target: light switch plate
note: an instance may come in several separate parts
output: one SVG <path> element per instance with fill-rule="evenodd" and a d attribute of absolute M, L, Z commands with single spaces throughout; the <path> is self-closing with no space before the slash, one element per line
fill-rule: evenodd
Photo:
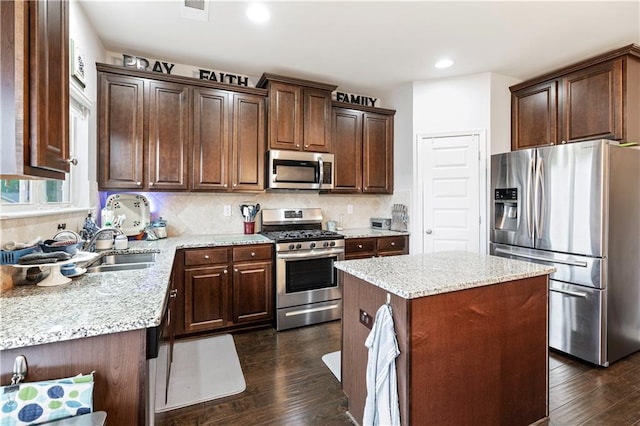
<path fill-rule="evenodd" d="M 353 214 L 353 205 L 349 204 L 348 206 L 347 204 L 347 214 Z"/>
<path fill-rule="evenodd" d="M 231 216 L 231 206 L 229 205 L 224 205 L 224 216 Z"/>

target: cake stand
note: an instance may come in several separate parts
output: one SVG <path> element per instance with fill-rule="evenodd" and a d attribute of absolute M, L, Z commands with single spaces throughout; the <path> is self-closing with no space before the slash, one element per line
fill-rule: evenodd
<path fill-rule="evenodd" d="M 46 268 L 50 268 L 50 273 L 45 279 L 37 283 L 37 286 L 47 287 L 60 285 L 69 283 L 73 280 L 69 277 L 62 275 L 61 268 L 64 265 L 89 261 L 99 256 L 99 253 L 95 253 L 78 251 L 73 257 L 68 260 L 50 263 L 25 265 L 17 264 L 11 265 L 20 268 L 30 268 L 35 267 Z"/>

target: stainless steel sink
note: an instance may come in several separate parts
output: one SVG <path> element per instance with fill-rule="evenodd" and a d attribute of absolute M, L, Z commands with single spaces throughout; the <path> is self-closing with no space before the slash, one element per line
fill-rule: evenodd
<path fill-rule="evenodd" d="M 151 268 L 155 263 L 156 253 L 144 252 L 146 253 L 124 253 L 108 255 L 101 257 L 92 264 L 88 265 L 86 269 L 87 273 L 98 272 L 109 272 L 140 269 Z"/>

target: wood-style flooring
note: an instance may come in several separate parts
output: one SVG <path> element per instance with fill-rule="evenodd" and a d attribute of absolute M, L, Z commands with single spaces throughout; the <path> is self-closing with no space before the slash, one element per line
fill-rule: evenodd
<path fill-rule="evenodd" d="M 269 329 L 233 334 L 247 386 L 241 394 L 155 415 L 156 425 L 352 425 L 347 414 L 347 401 L 340 384 L 321 360 L 322 355 L 340 349 L 341 326 L 339 321 L 279 332 Z M 605 368 L 597 367 L 552 351 L 550 357 L 549 397 L 550 417 L 539 424 L 551 426 L 601 425 L 606 426 L 640 425 L 640 351 Z"/>

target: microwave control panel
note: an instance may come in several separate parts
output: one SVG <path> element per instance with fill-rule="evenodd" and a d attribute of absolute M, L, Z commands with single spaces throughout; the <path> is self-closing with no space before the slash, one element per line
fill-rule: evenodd
<path fill-rule="evenodd" d="M 332 182 L 332 163 L 330 162 L 323 162 L 323 180 L 322 184 L 331 184 Z"/>

